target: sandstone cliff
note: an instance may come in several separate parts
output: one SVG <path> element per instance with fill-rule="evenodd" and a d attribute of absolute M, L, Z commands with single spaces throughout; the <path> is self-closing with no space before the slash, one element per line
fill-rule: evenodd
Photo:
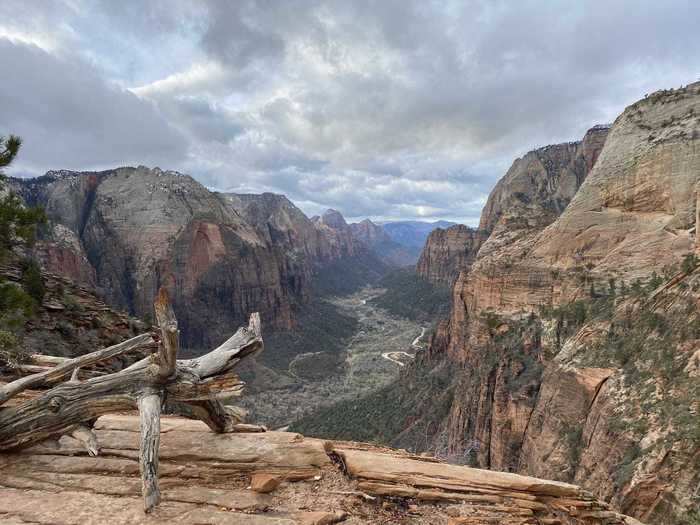
<path fill-rule="evenodd" d="M 429 351 L 403 373 L 393 392 L 383 391 L 384 400 L 374 399 L 374 417 L 383 412 L 393 431 L 392 444 L 419 449 L 444 449 L 449 456 L 484 467 L 576 482 L 625 512 L 654 524 L 685 524 L 697 519 L 700 475 L 700 382 L 697 371 L 700 348 L 700 277 L 698 269 L 698 185 L 700 181 L 700 86 L 700 82 L 681 89 L 658 92 L 628 107 L 611 127 L 595 127 L 580 142 L 542 148 L 519 158 L 494 189 L 483 212 L 480 229 L 488 233 L 468 271 L 462 271 L 454 283 L 450 318 L 439 325 Z"/>
<path fill-rule="evenodd" d="M 50 222 L 48 231 L 38 245 L 37 252 L 47 269 L 95 287 L 108 303 L 140 317 L 149 317 L 153 298 L 160 286 L 168 286 L 181 325 L 184 345 L 191 348 L 207 347 L 222 338 L 230 327 L 240 324 L 250 312 L 258 310 L 272 329 L 293 327 L 293 305 L 308 300 L 312 268 L 325 262 L 356 253 L 356 244 L 342 218 L 316 226 L 285 198 L 269 194 L 258 196 L 214 194 L 188 176 L 174 172 L 138 167 L 95 172 L 53 172 L 36 179 L 12 181 L 14 188 L 27 202 L 44 206 Z"/>
<path fill-rule="evenodd" d="M 476 256 L 482 243 L 489 235 L 484 231 L 472 229 L 464 225 L 456 225 L 445 229 L 438 228 L 431 232 L 422 251 L 416 267 L 417 273 L 425 279 L 435 284 L 440 284 L 448 286 L 452 286 L 461 271 L 468 271 Z"/>
<path fill-rule="evenodd" d="M 332 226 L 309 218 L 284 195 L 268 193 L 261 194 L 222 194 L 232 208 L 254 227 L 272 248 L 283 250 L 292 255 L 293 259 L 305 259 L 309 266 L 319 267 L 326 263 L 344 255 L 352 255 L 355 251 L 354 240 L 346 235 L 338 242 L 336 230 L 346 233 L 349 227 L 340 213 L 336 212 L 335 221 L 331 220 Z"/>
<path fill-rule="evenodd" d="M 696 504 L 699 448 L 692 425 L 660 447 L 650 445 L 684 423 L 637 413 L 620 416 L 626 404 L 644 397 L 636 376 L 641 373 L 649 388 L 669 392 L 656 398 L 659 403 L 678 404 L 697 418 L 696 383 L 684 371 L 698 346 L 693 315 L 674 326 L 685 335 L 672 341 L 659 327 L 641 329 L 646 315 L 671 320 L 643 302 L 642 295 L 670 279 L 686 283 L 668 291 L 667 306 L 680 311 L 698 303 L 696 295 L 683 296 L 696 285 L 694 276 L 678 277 L 682 261 L 696 248 L 696 186 L 700 178 L 699 136 L 700 84 L 679 90 L 660 92 L 627 108 L 610 129 L 593 128 L 580 143 L 544 148 L 519 159 L 495 188 L 483 212 L 480 228 L 490 232 L 469 272 L 462 273 L 454 285 L 452 313 L 432 354 L 463 367 L 445 424 L 453 450 L 478 445 L 474 460 L 479 465 L 576 481 L 629 512 L 655 523 L 676 523 Z M 664 339 L 675 372 L 664 380 L 649 364 L 665 359 L 646 347 L 649 339 Z M 601 352 L 601 333 L 615 339 Z M 632 307 L 641 319 L 625 315 Z M 615 319 L 626 327 L 621 333 Z"/>
<path fill-rule="evenodd" d="M 373 223 L 370 219 L 366 219 L 358 223 L 351 223 L 350 227 L 354 238 L 368 247 L 383 261 L 392 266 L 397 266 L 401 267 L 415 265 L 416 257 L 414 251 L 392 240 L 385 230 L 383 226 Z"/>
<path fill-rule="evenodd" d="M 354 237 L 352 230 L 340 212 L 332 209 L 327 209 L 322 216 L 313 218 L 314 223 L 329 241 L 331 252 L 334 258 L 339 258 L 345 256 L 352 256 L 357 254 L 363 247 L 362 243 Z"/>
<path fill-rule="evenodd" d="M 387 233 L 384 231 L 383 227 L 374 223 L 370 219 L 366 219 L 358 223 L 353 223 L 349 225 L 355 238 L 369 246 L 380 243 L 390 242 L 391 240 Z"/>
<path fill-rule="evenodd" d="M 516 160 L 506 174 L 497 184 L 491 193 L 483 210 L 478 229 L 473 230 L 461 225 L 433 231 L 425 245 L 417 267 L 419 274 L 431 281 L 452 285 L 461 271 L 468 270 L 477 258 L 486 261 L 489 253 L 494 252 L 497 259 L 504 257 L 502 251 L 511 245 L 513 255 L 526 252 L 535 235 L 555 220 L 567 206 L 596 162 L 608 134 L 608 126 L 596 126 L 587 132 L 581 141 L 544 147 L 528 153 L 522 158 Z"/>

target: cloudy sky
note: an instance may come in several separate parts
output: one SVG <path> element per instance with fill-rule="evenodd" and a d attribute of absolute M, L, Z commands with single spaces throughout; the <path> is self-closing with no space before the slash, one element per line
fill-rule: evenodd
<path fill-rule="evenodd" d="M 514 159 L 534 147 L 580 138 L 590 125 L 612 121 L 626 105 L 654 90 L 684 85 L 700 78 L 700 1 L 557 1 L 308 0 L 0 0 L 0 134 L 17 133 L 26 141 L 11 175 L 29 176 L 60 168 L 83 170 L 142 164 L 187 172 L 207 186 L 225 191 L 285 193 L 310 215 L 332 206 L 349 217 L 449 219 L 475 224 L 489 190 Z"/>

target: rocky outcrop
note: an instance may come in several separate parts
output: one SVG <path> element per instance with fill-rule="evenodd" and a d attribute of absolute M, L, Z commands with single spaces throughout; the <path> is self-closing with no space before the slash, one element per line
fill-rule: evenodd
<path fill-rule="evenodd" d="M 27 318 L 27 322 L 13 331 L 20 341 L 20 363 L 32 353 L 40 353 L 54 356 L 73 357 L 115 344 L 144 332 L 149 328 L 147 324 L 110 308 L 96 297 L 93 290 L 77 285 L 70 279 L 43 271 L 41 276 L 44 289 L 43 297 L 41 301 Z M 0 267 L 0 276 L 9 283 L 19 283 L 22 278 L 21 270 L 15 265 Z M 0 358 L 0 369 L 3 362 Z"/>
<path fill-rule="evenodd" d="M 544 232 L 534 248 L 534 258 L 552 268 L 569 269 L 582 265 L 591 266 L 592 276 L 613 276 L 628 280 L 643 276 L 674 263 L 694 249 L 698 174 L 700 167 L 700 152 L 697 147 L 700 136 L 700 82 L 682 89 L 656 93 L 632 105 L 615 121 L 606 144 L 590 177 L 578 192 L 559 220 Z"/>
<path fill-rule="evenodd" d="M 215 342 L 224 336 L 228 327 L 241 324 L 248 313 L 258 310 L 273 327 L 291 326 L 292 320 L 290 302 L 294 292 L 285 285 L 289 281 L 280 271 L 277 259 L 256 231 L 218 197 L 188 176 L 177 173 L 140 167 L 119 169 L 96 173 L 50 172 L 46 176 L 21 183 L 18 190 L 28 202 L 44 205 L 49 220 L 71 230 L 77 237 L 95 273 L 98 293 L 111 304 L 142 317 L 149 317 L 153 300 L 160 286 L 168 288 L 181 321 L 184 344 L 191 348 Z"/>
<path fill-rule="evenodd" d="M 311 220 L 284 195 L 268 193 L 258 194 L 229 194 L 221 194 L 229 205 L 247 221 L 266 240 L 270 247 L 292 254 L 293 259 L 304 259 L 309 267 L 318 267 L 343 255 L 354 253 L 352 240 L 345 236 L 339 247 L 336 243 L 336 230 L 346 231 L 348 227 L 343 217 L 337 212 L 334 220 L 329 221 L 335 226 L 321 225 L 321 221 Z"/>
<path fill-rule="evenodd" d="M 30 204 L 44 206 L 50 222 L 48 234 L 39 241 L 37 252 L 46 268 L 88 285 L 94 285 L 99 295 L 112 305 L 141 317 L 150 317 L 153 298 L 162 285 L 169 289 L 182 329 L 183 345 L 195 349 L 214 344 L 225 336 L 230 326 L 241 324 L 252 311 L 259 311 L 271 329 L 289 329 L 294 325 L 293 304 L 303 304 L 309 297 L 313 269 L 336 259 L 355 255 L 359 249 L 341 215 L 329 213 L 316 225 L 283 196 L 270 194 L 256 195 L 215 194 L 209 191 L 190 177 L 175 172 L 140 167 L 94 172 L 53 172 L 36 179 L 13 181 L 13 188 Z"/>
<path fill-rule="evenodd" d="M 435 360 L 446 359 L 461 368 L 461 375 L 445 425 L 454 451 L 478 444 L 477 465 L 575 481 L 630 513 L 656 523 L 675 523 L 693 508 L 698 476 L 698 445 L 687 444 L 693 430 L 688 430 L 667 447 L 635 448 L 639 438 L 654 442 L 669 432 L 669 422 L 647 417 L 641 412 L 618 421 L 627 401 L 645 398 L 634 374 L 642 373 L 665 399 L 695 413 L 697 404 L 687 398 L 687 377 L 681 373 L 697 344 L 693 316 L 682 318 L 674 332 L 686 338 L 665 342 L 665 348 L 676 348 L 678 372 L 664 380 L 633 357 L 619 357 L 623 351 L 662 360 L 649 346 L 658 335 L 658 327 L 633 336 L 644 316 L 663 314 L 635 306 L 616 295 L 634 284 L 636 297 L 645 292 L 635 281 L 687 283 L 665 297 L 669 305 L 699 304 L 684 291 L 696 285 L 676 273 L 686 255 L 695 251 L 697 188 L 700 174 L 700 83 L 682 89 L 659 92 L 627 108 L 609 130 L 600 126 L 589 131 L 581 142 L 543 148 L 518 159 L 493 191 L 482 214 L 480 228 L 490 233 L 468 271 L 462 272 L 454 284 L 451 319 L 443 328 L 440 348 L 432 351 Z M 618 330 L 606 315 L 624 321 L 623 339 L 607 342 L 600 337 Z M 624 337 L 634 339 L 634 349 L 627 349 Z M 598 324 L 579 325 L 588 318 L 598 320 Z M 677 467 L 684 460 L 689 468 L 683 473 Z M 638 318 L 623 315 L 634 307 Z M 633 431 L 636 421 L 646 431 Z"/>
<path fill-rule="evenodd" d="M 90 263 L 84 251 L 78 236 L 74 231 L 59 223 L 50 223 L 42 236 L 36 243 L 34 247 L 35 254 L 42 264 L 46 271 L 58 275 L 62 275 L 75 283 L 79 283 L 93 289 L 97 285 L 95 270 Z"/>
<path fill-rule="evenodd" d="M 339 258 L 353 256 L 359 253 L 362 249 L 363 245 L 354 238 L 352 230 L 345 220 L 341 213 L 333 209 L 329 209 L 324 212 L 322 216 L 313 218 L 314 223 L 328 240 L 330 245 L 330 252 L 333 258 Z"/>
<path fill-rule="evenodd" d="M 488 237 L 485 231 L 470 228 L 464 225 L 454 225 L 446 229 L 436 228 L 429 236 L 418 261 L 416 269 L 419 275 L 432 283 L 452 286 L 461 271 L 468 271 L 476 257 L 482 242 Z"/>
<path fill-rule="evenodd" d="M 516 475 L 447 465 L 432 459 L 363 444 L 323 441 L 281 431 L 258 434 L 213 434 L 200 422 L 163 416 L 160 449 L 160 473 L 163 501 L 153 514 L 146 516 L 141 509 L 138 456 L 139 440 L 138 416 L 105 416 L 96 421 L 95 432 L 102 449 L 98 457 L 89 457 L 80 443 L 65 435 L 55 446 L 38 446 L 20 453 L 0 455 L 3 476 L 0 480 L 0 511 L 5 522 L 78 523 L 231 523 L 309 525 L 313 524 L 406 522 L 422 524 L 448 524 L 510 523 L 514 525 L 533 525 L 539 523 L 577 524 L 640 525 L 637 521 L 617 513 L 575 485 Z M 274 479 L 270 492 L 251 491 L 251 479 Z"/>
<path fill-rule="evenodd" d="M 430 394 L 442 395 L 440 404 L 422 396 L 417 409 L 407 416 L 394 443 L 419 448 L 445 448 L 452 457 L 464 458 L 478 466 L 579 483 L 623 511 L 655 524 L 678 524 L 700 514 L 697 503 L 700 474 L 700 442 L 697 431 L 700 390 L 694 360 L 699 347 L 700 277 L 692 254 L 697 251 L 697 191 L 700 175 L 700 82 L 681 89 L 658 92 L 627 108 L 611 127 L 593 127 L 580 142 L 542 148 L 519 158 L 494 189 L 483 211 L 480 229 L 488 233 L 468 271 L 462 271 L 454 283 L 450 319 L 440 324 L 426 357 L 415 360 L 421 371 L 406 370 L 397 384 L 399 401 L 411 393 L 407 387 L 418 378 L 430 378 Z"/>

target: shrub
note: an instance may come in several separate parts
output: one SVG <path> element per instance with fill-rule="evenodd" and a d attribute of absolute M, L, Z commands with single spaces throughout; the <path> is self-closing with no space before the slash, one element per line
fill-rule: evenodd
<path fill-rule="evenodd" d="M 36 261 L 32 259 L 26 259 L 21 263 L 22 273 L 22 284 L 26 292 L 40 305 L 46 292 L 40 268 Z"/>
<path fill-rule="evenodd" d="M 698 265 L 699 259 L 694 253 L 690 253 L 685 256 L 681 264 L 681 269 L 684 273 L 689 274 L 693 272 Z"/>

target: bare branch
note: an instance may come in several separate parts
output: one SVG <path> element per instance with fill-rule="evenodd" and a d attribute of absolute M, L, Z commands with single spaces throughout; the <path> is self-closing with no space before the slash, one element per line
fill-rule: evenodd
<path fill-rule="evenodd" d="M 0 405 L 19 393 L 27 389 L 42 387 L 61 381 L 70 375 L 74 369 L 90 365 L 150 346 L 154 345 L 155 341 L 150 334 L 142 334 L 119 344 L 66 361 L 51 369 L 30 376 L 24 377 L 0 387 Z"/>

